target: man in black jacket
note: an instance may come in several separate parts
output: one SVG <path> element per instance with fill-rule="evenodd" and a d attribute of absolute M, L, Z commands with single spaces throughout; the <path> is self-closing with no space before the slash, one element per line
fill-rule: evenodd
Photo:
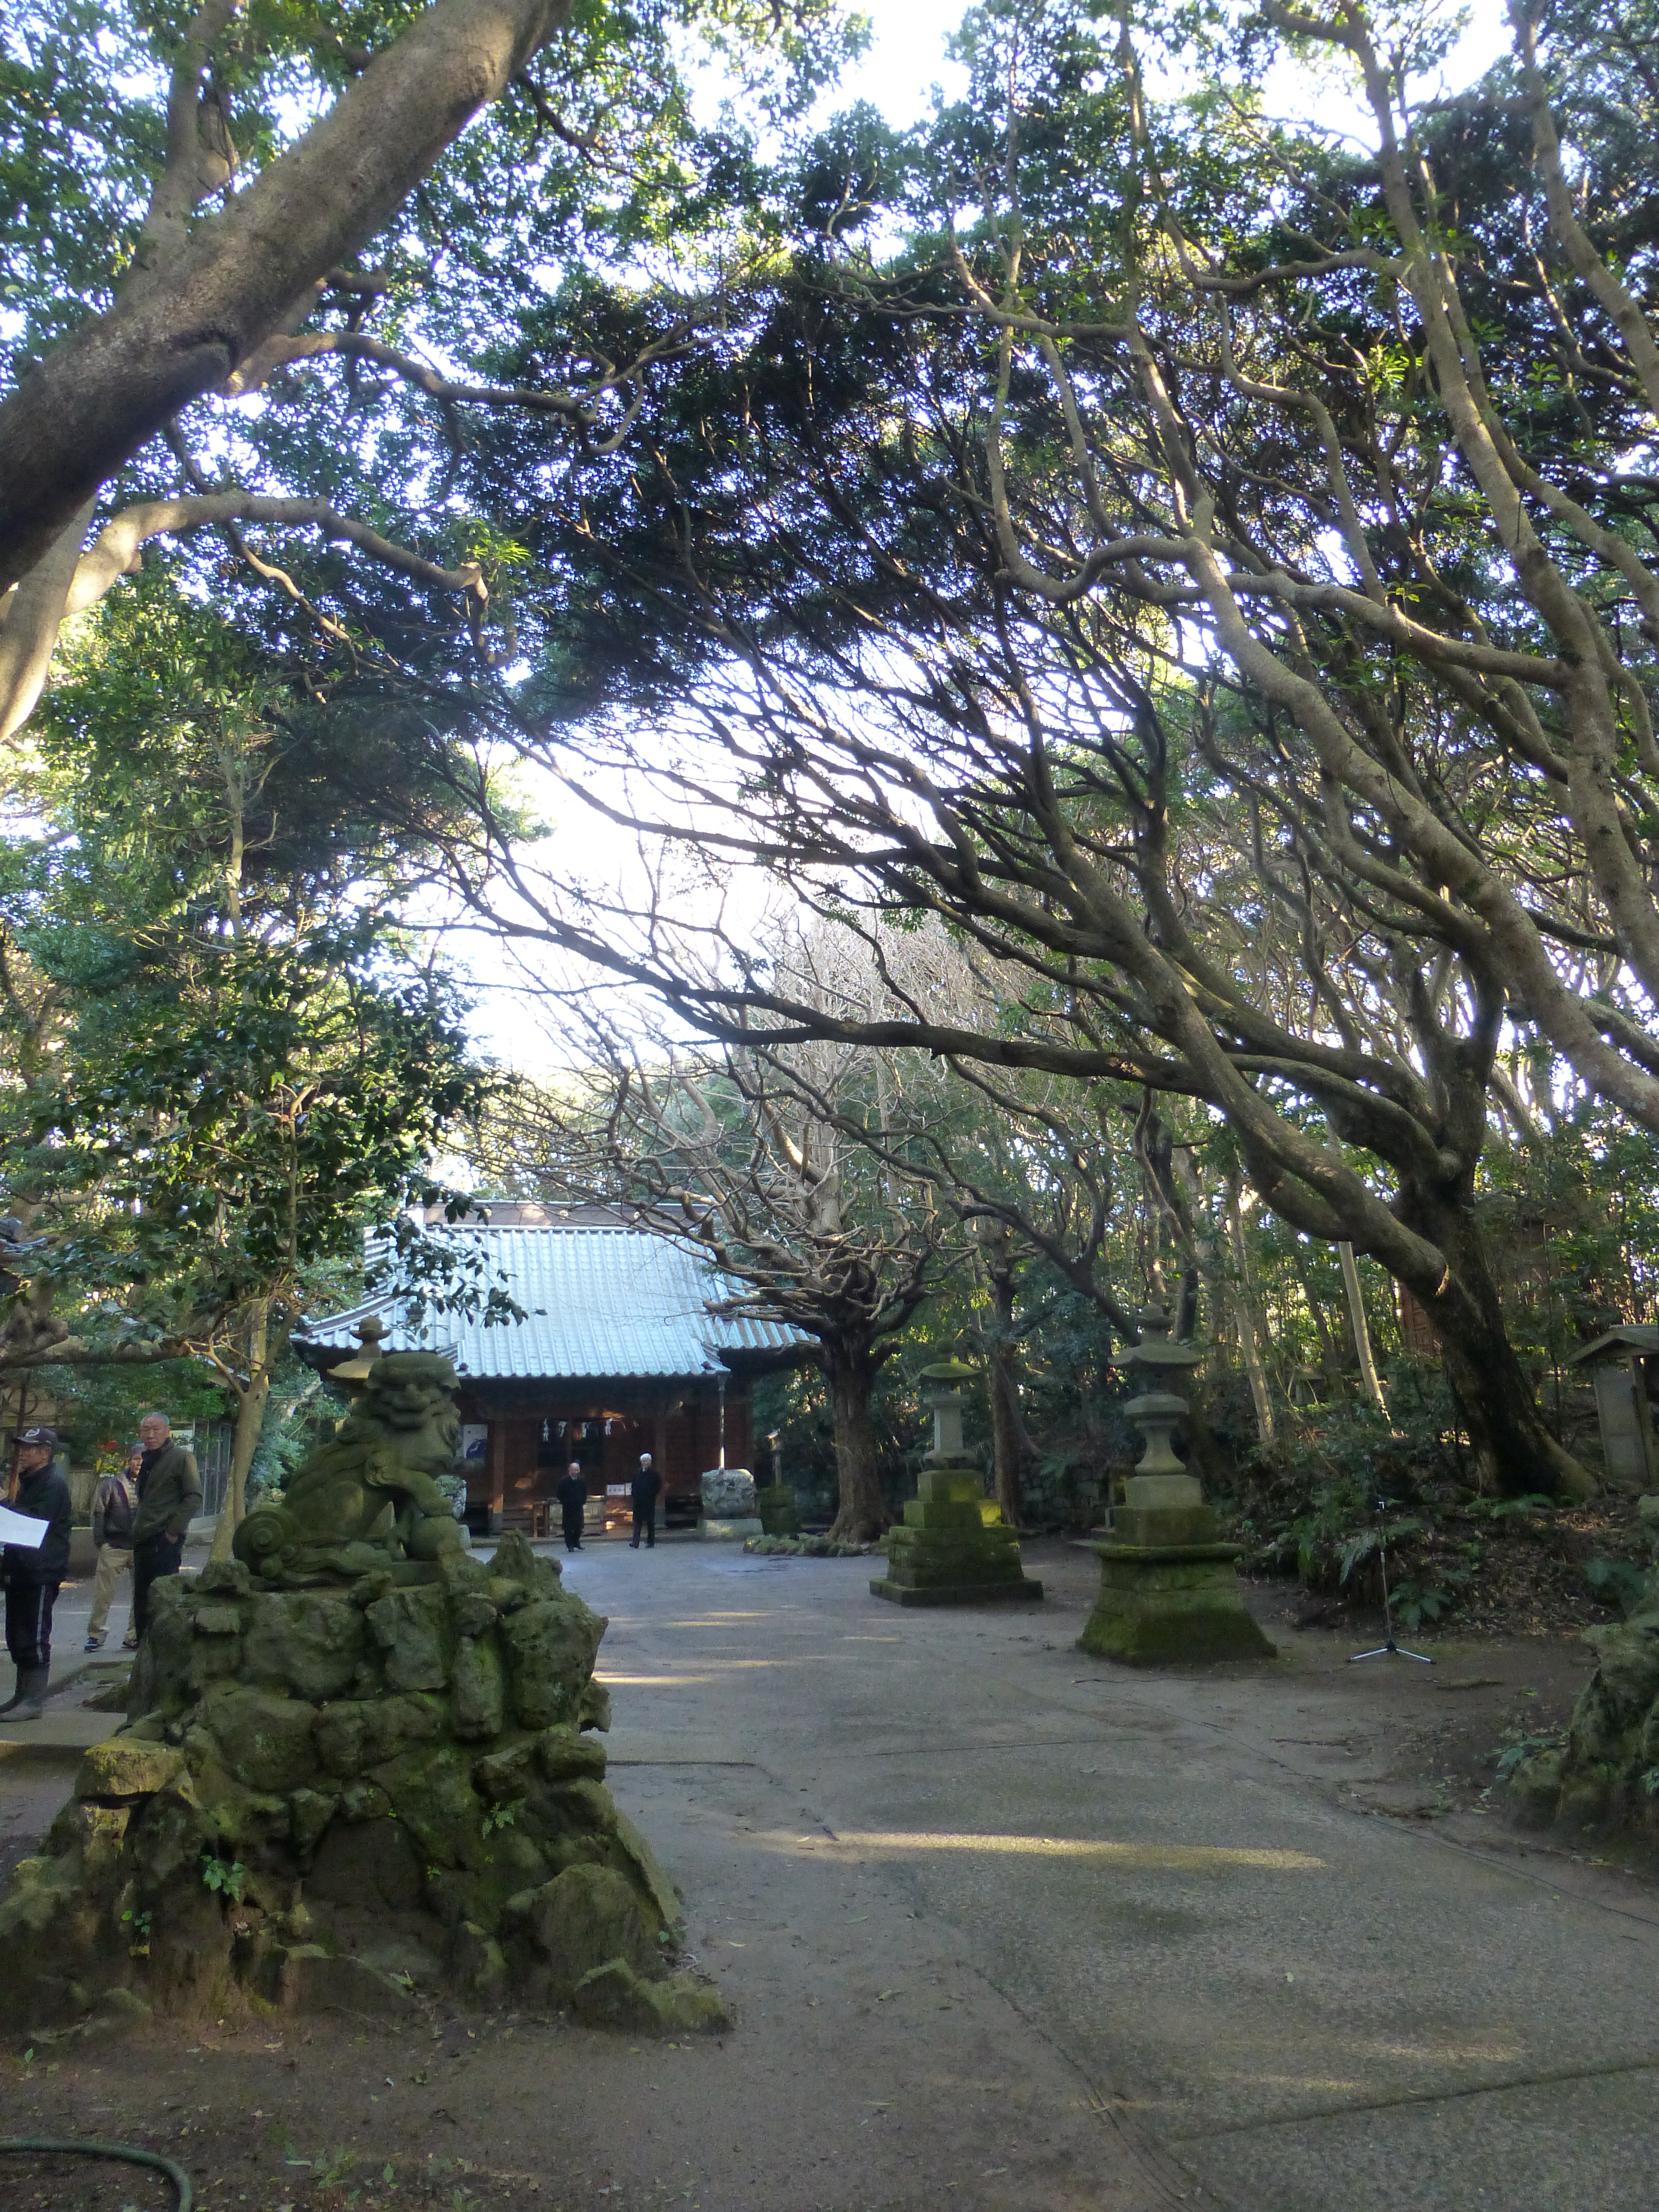
<path fill-rule="evenodd" d="M 131 1619 L 134 1635 L 142 1639 L 148 1620 L 149 1590 L 155 1580 L 179 1571 L 190 1522 L 201 1508 L 203 1494 L 196 1460 L 191 1452 L 172 1438 L 167 1417 L 157 1412 L 146 1413 L 138 1427 L 143 1453 L 137 1479 L 139 1508 L 132 1528 L 134 1593 Z"/>
<path fill-rule="evenodd" d="M 13 1697 L 0 1708 L 0 1716 L 21 1722 L 41 1717 L 50 1676 L 52 1616 L 69 1558 L 71 1503 L 68 1486 L 52 1466 L 58 1436 L 52 1427 L 36 1426 L 22 1430 L 16 1441 L 16 1481 L 10 1510 L 22 1516 L 46 1522 L 46 1534 L 38 1548 L 9 1543 L 0 1556 L 0 1571 L 4 1581 L 6 1644 L 17 1671 Z"/>
<path fill-rule="evenodd" d="M 557 1487 L 557 1495 L 562 1510 L 563 1534 L 568 1553 L 580 1548 L 587 1492 L 586 1478 L 579 1462 L 572 1462 Z"/>
<path fill-rule="evenodd" d="M 641 1454 L 638 1472 L 633 1481 L 631 1497 L 633 1510 L 632 1548 L 638 1548 L 643 1532 L 647 1548 L 654 1547 L 656 1503 L 661 1488 L 661 1478 L 655 1468 L 652 1453 Z"/>

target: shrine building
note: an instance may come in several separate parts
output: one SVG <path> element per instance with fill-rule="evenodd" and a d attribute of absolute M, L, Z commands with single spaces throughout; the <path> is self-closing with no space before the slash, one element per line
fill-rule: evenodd
<path fill-rule="evenodd" d="M 481 1535 L 517 1527 L 538 1535 L 558 1525 L 553 1491 L 572 1459 L 587 1477 L 589 1526 L 629 1517 L 629 1489 L 641 1452 L 651 1451 L 664 1478 L 662 1515 L 666 1524 L 695 1522 L 700 1510 L 702 1474 L 720 1466 L 752 1467 L 751 1380 L 810 1356 L 809 1342 L 782 1323 L 716 1316 L 709 1309 L 741 1288 L 687 1251 L 603 1209 L 513 1200 L 485 1203 L 483 1220 L 434 1227 L 432 1233 L 475 1241 L 483 1267 L 482 1288 L 501 1287 L 524 1317 L 486 1326 L 482 1319 L 430 1312 L 411 1324 L 397 1294 L 383 1293 L 337 1315 L 303 1323 L 293 1340 L 295 1353 L 325 1376 L 362 1354 L 362 1324 L 379 1324 L 381 1351 L 436 1351 L 450 1358 L 458 1375 L 469 1525 Z"/>

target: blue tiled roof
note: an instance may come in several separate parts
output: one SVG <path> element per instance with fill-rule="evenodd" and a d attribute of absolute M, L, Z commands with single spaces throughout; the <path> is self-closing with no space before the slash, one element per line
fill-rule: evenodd
<path fill-rule="evenodd" d="M 357 1324 L 372 1314 L 383 1319 L 386 1350 L 439 1349 L 451 1355 L 460 1375 L 490 1380 L 618 1377 L 684 1377 L 720 1371 L 730 1355 L 787 1353 L 804 1342 L 795 1330 L 769 1321 L 717 1318 L 708 1306 L 739 1293 L 740 1286 L 664 1238 L 626 1227 L 463 1226 L 429 1232 L 473 1241 L 483 1248 L 485 1289 L 498 1283 L 524 1310 L 525 1319 L 485 1327 L 481 1321 L 447 1314 L 428 1315 L 411 1328 L 395 1294 L 382 1294 L 337 1316 L 304 1323 L 297 1334 L 310 1346 L 337 1347 L 343 1359 L 358 1350 Z"/>

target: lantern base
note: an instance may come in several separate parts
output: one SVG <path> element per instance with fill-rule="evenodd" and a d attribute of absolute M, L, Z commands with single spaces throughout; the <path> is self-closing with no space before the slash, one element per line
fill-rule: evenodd
<path fill-rule="evenodd" d="M 902 1606 L 960 1606 L 993 1604 L 1019 1604 L 1042 1602 L 1044 1587 L 1040 1580 L 1023 1577 L 1012 1583 L 975 1583 L 903 1585 L 887 1577 L 871 1580 L 871 1594 Z"/>
<path fill-rule="evenodd" d="M 1079 1649 L 1127 1663 L 1150 1666 L 1208 1663 L 1215 1661 L 1277 1657 L 1276 1650 L 1244 1606 L 1235 1571 L 1243 1547 L 1217 1542 L 1113 1543 L 1088 1544 L 1102 1560 L 1102 1584 L 1096 1605 L 1079 1641 Z"/>
<path fill-rule="evenodd" d="M 888 1573 L 870 1584 L 872 1595 L 903 1605 L 955 1605 L 1041 1601 L 1042 1584 L 1024 1575 L 1017 1535 L 1000 1521 L 985 1519 L 981 1477 L 973 1466 L 940 1464 L 937 1457 L 920 1477 L 917 1497 L 905 1504 L 903 1522 L 890 1530 L 887 1539 Z"/>

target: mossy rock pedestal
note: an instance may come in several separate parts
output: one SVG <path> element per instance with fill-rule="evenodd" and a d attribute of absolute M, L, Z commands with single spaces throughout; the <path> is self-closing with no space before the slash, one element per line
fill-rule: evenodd
<path fill-rule="evenodd" d="M 268 1575 L 241 1558 L 157 1583 L 130 1692 L 126 1729 L 88 1753 L 42 1855 L 21 1863 L 0 1907 L 0 2032 L 82 2033 L 162 2011 L 190 2014 L 321 2008 L 393 2013 L 440 1993 L 492 2004 L 569 2005 L 579 2015 L 638 2033 L 721 2027 L 726 2014 L 712 1987 L 674 1969 L 681 1910 L 672 1886 L 604 1784 L 609 1697 L 592 1676 L 605 1621 L 562 1586 L 558 1565 L 512 1534 L 483 1562 L 448 1536 L 423 1559 L 381 1531 L 347 1468 L 337 1481 L 357 1525 L 331 1551 L 322 1503 L 307 1521 L 289 1507 L 276 1531 L 290 1548 Z M 415 1387 L 437 1394 L 447 1369 L 426 1381 L 406 1356 L 381 1362 L 409 1420 L 390 1443 L 367 1438 L 362 1481 L 391 1484 L 400 1433 L 442 1421 Z M 331 1478 L 346 1455 L 338 1438 L 316 1457 Z"/>

